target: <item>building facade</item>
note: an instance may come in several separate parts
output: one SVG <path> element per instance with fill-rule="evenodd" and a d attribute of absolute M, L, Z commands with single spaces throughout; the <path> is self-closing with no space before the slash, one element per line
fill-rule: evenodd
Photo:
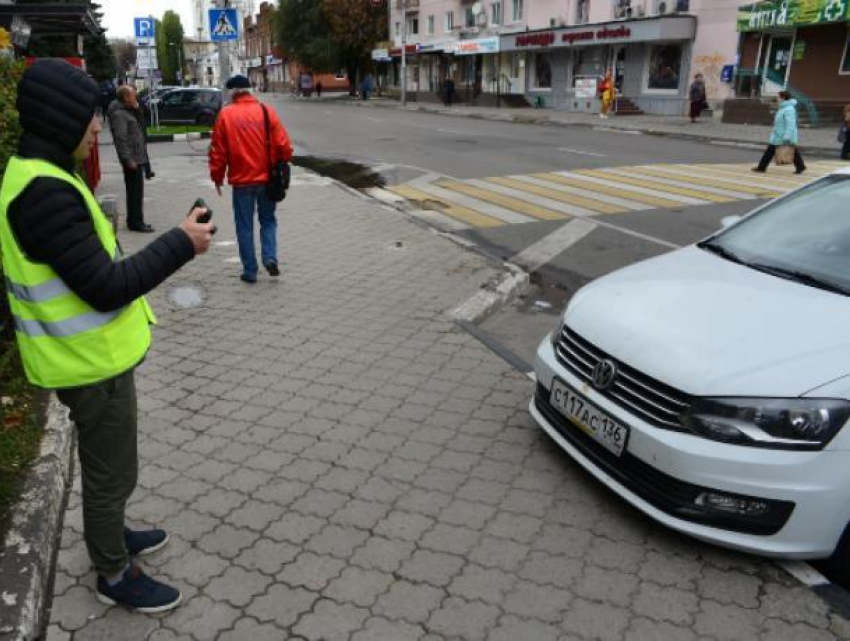
<path fill-rule="evenodd" d="M 736 83 L 739 96 L 755 98 L 773 96 L 782 89 L 788 90 L 801 101 L 808 115 L 819 120 L 841 120 L 845 104 L 850 102 L 850 3 L 846 0 L 784 0 L 763 2 L 740 7 L 737 26 L 740 33 L 740 66 Z"/>
<path fill-rule="evenodd" d="M 608 69 L 613 71 L 620 96 L 619 108 L 664 114 L 684 114 L 690 81 L 698 71 L 706 76 L 709 101 L 719 105 L 733 90 L 724 69 L 735 64 L 738 44 L 735 23 L 738 9 L 736 0 L 477 0 L 395 0 L 389 16 L 394 48 L 387 55 L 393 60 L 389 83 L 398 86 L 401 76 L 399 60 L 403 40 L 408 55 L 407 90 L 413 99 L 425 101 L 444 100 L 446 78 L 454 80 L 456 101 L 478 104 L 530 104 L 576 111 L 593 111 L 599 108 L 595 86 Z"/>

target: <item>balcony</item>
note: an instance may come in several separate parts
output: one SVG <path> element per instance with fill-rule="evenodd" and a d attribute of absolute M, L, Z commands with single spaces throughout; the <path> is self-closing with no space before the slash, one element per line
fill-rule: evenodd
<path fill-rule="evenodd" d="M 396 0 L 395 6 L 395 10 L 400 11 L 404 9 L 409 12 L 414 12 L 419 10 L 420 0 Z"/>

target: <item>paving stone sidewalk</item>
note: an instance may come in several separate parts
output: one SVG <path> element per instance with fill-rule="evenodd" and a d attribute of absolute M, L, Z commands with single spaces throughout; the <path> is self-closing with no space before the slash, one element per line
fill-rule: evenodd
<path fill-rule="evenodd" d="M 546 108 L 502 108 L 459 105 L 449 108 L 439 104 L 410 102 L 403 108 L 397 100 L 385 99 L 371 99 L 365 102 L 357 100 L 347 100 L 338 97 L 330 99 L 354 106 L 364 107 L 401 109 L 514 122 L 593 127 L 605 130 L 638 132 L 689 138 L 719 144 L 765 146 L 773 127 L 762 125 L 725 124 L 718 118 L 704 118 L 696 123 L 691 123 L 688 117 L 646 115 L 613 117 L 603 121 L 594 113 L 585 113 Z M 840 144 L 836 142 L 838 125 L 813 128 L 800 128 L 800 145 L 804 152 L 838 158 L 840 151 Z"/>
<path fill-rule="evenodd" d="M 139 371 L 141 476 L 128 513 L 134 525 L 162 525 L 173 534 L 169 547 L 142 563 L 153 574 L 181 587 L 187 601 L 170 615 L 145 616 L 99 605 L 93 594 L 94 577 L 82 542 L 79 479 L 70 500 L 60 550 L 48 639 L 244 640 L 319 639 L 387 640 L 724 639 L 834 639 L 850 634 L 850 628 L 817 597 L 771 563 L 700 544 L 656 526 L 617 499 L 563 455 L 534 425 L 525 408 L 533 385 L 450 321 L 444 312 L 467 298 L 496 273 L 494 266 L 445 239 L 320 178 L 300 173 L 282 209 L 282 277 L 248 286 L 240 282 L 229 205 L 210 191 L 203 157 L 191 153 L 159 159 L 153 150 L 158 178 L 148 185 L 148 221 L 162 230 L 176 223 L 198 194 L 215 207 L 221 245 L 189 265 L 151 297 L 159 318 L 151 355 Z M 105 192 L 123 193 L 113 150 L 104 147 Z M 132 251 L 147 238 L 122 234 L 122 240 Z M 196 289 L 202 304 L 182 308 Z"/>

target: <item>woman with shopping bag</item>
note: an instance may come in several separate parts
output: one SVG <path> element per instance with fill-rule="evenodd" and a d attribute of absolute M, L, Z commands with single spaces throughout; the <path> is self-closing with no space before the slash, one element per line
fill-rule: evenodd
<path fill-rule="evenodd" d="M 805 171 L 806 167 L 798 148 L 798 133 L 796 108 L 797 100 L 791 98 L 790 93 L 784 90 L 778 93 L 780 104 L 774 119 L 774 125 L 767 148 L 758 166 L 751 170 L 760 173 L 765 173 L 771 161 L 776 156 L 777 164 L 789 164 L 792 160 L 797 174 L 801 174 Z"/>

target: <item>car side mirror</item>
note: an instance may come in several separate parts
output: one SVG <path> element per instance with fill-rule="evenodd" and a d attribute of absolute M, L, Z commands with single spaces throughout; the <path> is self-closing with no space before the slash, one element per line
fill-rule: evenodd
<path fill-rule="evenodd" d="M 725 217 L 721 221 L 721 225 L 723 229 L 725 229 L 735 224 L 741 220 L 743 216 L 734 215 Z"/>

